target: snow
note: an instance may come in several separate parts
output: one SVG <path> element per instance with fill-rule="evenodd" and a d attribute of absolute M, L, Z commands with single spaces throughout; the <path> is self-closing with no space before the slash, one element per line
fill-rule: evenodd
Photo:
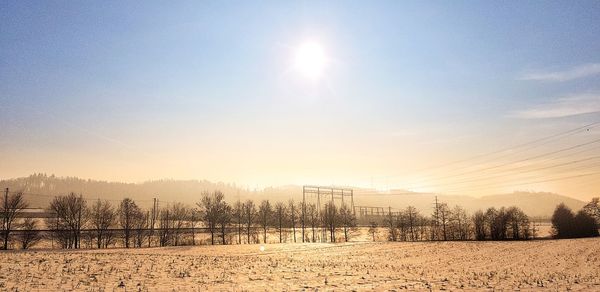
<path fill-rule="evenodd" d="M 266 244 L 264 252 L 260 250 L 261 245 L 208 246 L 68 251 L 64 250 L 41 250 L 0 252 L 0 290 L 19 290 L 140 291 L 162 291 L 181 290 L 194 291 L 215 290 L 239 291 L 248 290 L 398 290 L 402 289 L 443 290 L 527 290 L 544 288 L 550 290 L 600 290 L 600 238 L 587 239 L 504 242 L 358 242 L 337 244 L 317 243 Z"/>

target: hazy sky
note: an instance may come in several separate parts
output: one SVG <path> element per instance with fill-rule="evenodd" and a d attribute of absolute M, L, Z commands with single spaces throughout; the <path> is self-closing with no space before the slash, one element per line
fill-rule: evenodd
<path fill-rule="evenodd" d="M 383 2 L 285 1 L 156 1 L 0 1 L 0 178 L 18 177 L 38 172 L 121 181 L 139 181 L 158 178 L 204 179 L 234 182 L 252 187 L 288 184 L 345 184 L 479 195 L 514 190 L 546 190 L 582 198 L 600 194 L 600 174 L 567 180 L 563 177 L 600 172 L 598 143 L 566 150 L 555 160 L 526 159 L 600 139 L 600 127 L 576 133 L 519 153 L 509 152 L 431 171 L 429 167 L 501 149 L 600 121 L 600 1 L 517 1 L 501 4 L 490 1 Z M 318 44 L 328 61 L 319 78 L 308 78 L 293 69 L 298 48 L 309 42 Z M 493 177 L 469 188 L 460 181 L 476 180 L 488 172 Z M 507 169 L 502 164 L 525 159 L 522 170 Z M 546 179 L 555 181 L 525 184 Z"/>

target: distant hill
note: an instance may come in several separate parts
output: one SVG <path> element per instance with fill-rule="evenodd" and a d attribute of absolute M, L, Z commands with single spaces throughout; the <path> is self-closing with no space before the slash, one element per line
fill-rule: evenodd
<path fill-rule="evenodd" d="M 73 192 L 80 194 L 89 199 L 105 199 L 117 202 L 126 197 L 134 199 L 143 207 L 151 206 L 153 198 L 157 198 L 164 204 L 171 202 L 180 202 L 192 205 L 199 201 L 202 192 L 218 190 L 222 191 L 230 202 L 249 199 L 257 200 L 268 199 L 275 201 L 287 201 L 292 198 L 297 201 L 302 200 L 302 187 L 293 185 L 269 188 L 257 191 L 245 189 L 234 184 L 209 182 L 205 180 L 157 180 L 140 183 L 131 183 L 111 182 L 41 174 L 35 174 L 27 177 L 0 180 L 0 187 L 3 189 L 7 187 L 14 191 L 25 191 L 27 199 L 32 207 L 46 207 L 52 198 L 57 195 Z M 451 206 L 459 205 L 471 212 L 489 207 L 518 206 L 531 216 L 542 217 L 549 217 L 558 203 L 564 203 L 572 209 L 578 210 L 586 203 L 569 197 L 552 193 L 534 192 L 516 192 L 509 194 L 503 194 L 479 197 L 448 195 L 437 195 L 438 201 L 447 203 Z M 436 195 L 427 193 L 416 193 L 399 190 L 394 190 L 387 193 L 378 193 L 373 190 L 354 188 L 356 194 L 354 199 L 355 205 L 376 206 L 381 207 L 404 208 L 410 205 L 414 206 L 424 214 L 432 213 Z"/>
<path fill-rule="evenodd" d="M 574 210 L 578 210 L 584 206 L 585 202 L 565 196 L 552 193 L 542 192 L 514 192 L 514 193 L 485 196 L 477 198 L 477 197 L 454 195 L 437 195 L 438 202 L 444 202 L 452 206 L 458 205 L 463 207 L 468 211 L 472 213 L 480 209 L 486 209 L 490 207 L 517 206 L 530 216 L 539 217 L 550 217 L 558 204 L 563 203 Z M 404 191 L 392 191 L 388 194 L 366 195 L 354 200 L 356 204 L 382 206 L 391 206 L 397 208 L 404 208 L 410 205 L 415 207 L 423 213 L 428 214 L 432 212 L 435 202 L 436 194 L 426 193 L 412 193 Z"/>

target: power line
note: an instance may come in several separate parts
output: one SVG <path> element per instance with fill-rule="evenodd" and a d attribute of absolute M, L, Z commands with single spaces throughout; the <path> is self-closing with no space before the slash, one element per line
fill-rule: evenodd
<path fill-rule="evenodd" d="M 530 147 L 533 148 L 540 146 L 545 145 L 556 138 L 562 138 L 570 136 L 580 132 L 587 131 L 600 125 L 600 121 L 596 122 L 558 133 L 538 139 L 505 148 L 493 151 L 486 153 L 475 155 L 470 157 L 431 167 L 416 170 L 415 172 L 428 172 L 437 169 L 474 160 L 488 156 L 493 156 L 493 155 L 505 152 L 510 151 L 510 153 L 499 158 L 502 158 L 522 152 L 523 150 L 518 151 L 512 151 L 514 150 L 533 145 L 541 142 L 545 142 L 541 144 L 533 147 Z M 402 175 L 394 175 L 392 176 L 383 176 L 379 178 L 389 178 L 398 177 Z M 471 165 L 457 169 L 462 169 L 472 167 Z M 531 148 L 526 148 L 524 150 L 529 149 Z M 491 160 L 487 160 L 486 162 Z"/>
<path fill-rule="evenodd" d="M 477 190 L 501 187 L 512 187 L 524 185 L 528 185 L 547 182 L 558 181 L 572 179 L 586 177 L 597 175 L 600 175 L 600 172 L 594 172 L 590 173 L 575 175 L 564 177 L 555 178 L 535 181 L 516 184 L 499 185 L 485 186 L 481 187 L 471 188 L 471 190 Z"/>
<path fill-rule="evenodd" d="M 514 184 L 510 184 L 499 186 L 496 185 L 492 186 L 486 186 L 473 188 L 470 190 L 487 189 L 494 187 L 510 187 L 540 183 L 547 182 L 564 180 L 573 179 L 592 176 L 596 175 L 600 175 L 600 172 L 594 172 L 590 173 L 555 178 L 528 182 Z M 436 195 L 436 192 L 425 192 L 403 193 L 387 193 L 374 192 L 370 193 L 363 193 L 360 195 L 379 196 L 403 196 L 411 194 L 416 195 Z M 461 189 L 458 189 L 459 192 Z M 454 190 L 451 192 L 455 192 Z"/>
<path fill-rule="evenodd" d="M 474 186 L 472 185 L 456 186 L 451 190 L 463 190 L 467 191 L 483 186 L 494 186 L 499 184 L 506 183 L 506 181 L 501 182 L 492 182 L 480 184 Z M 590 171 L 597 170 L 600 166 L 600 164 L 596 164 L 585 167 L 581 167 L 577 166 L 568 168 L 563 171 L 566 171 L 574 170 L 579 171 Z M 550 177 L 547 175 L 529 175 L 531 176 L 522 177 L 512 180 L 512 181 L 516 182 L 525 180 L 530 179 L 538 179 Z"/>
<path fill-rule="evenodd" d="M 509 162 L 487 167 L 459 173 L 457 174 L 453 174 L 440 177 L 436 178 L 439 180 L 463 176 L 467 174 L 470 174 L 495 169 L 509 165 L 529 161 L 540 158 L 575 149 L 600 142 L 600 138 L 589 142 L 583 143 L 553 151 L 545 153 L 531 157 L 529 157 L 515 161 Z M 422 187 L 427 185 L 421 185 Z"/>
<path fill-rule="evenodd" d="M 549 166 L 545 166 L 514 173 L 506 173 L 498 175 L 490 176 L 478 177 L 471 179 L 458 181 L 439 184 L 430 185 L 427 187 L 437 187 L 444 186 L 453 185 L 472 182 L 489 180 L 490 179 L 494 179 L 508 176 L 515 175 L 537 171 L 555 168 L 570 165 L 597 159 L 599 160 L 600 156 L 595 156 L 588 158 L 562 163 Z M 518 167 L 513 169 L 519 169 L 524 167 Z"/>

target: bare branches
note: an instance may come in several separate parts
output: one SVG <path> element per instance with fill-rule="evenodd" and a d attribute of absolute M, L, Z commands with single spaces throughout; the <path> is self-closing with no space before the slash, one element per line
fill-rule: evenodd
<path fill-rule="evenodd" d="M 283 231 L 286 224 L 286 217 L 287 209 L 284 203 L 280 202 L 277 202 L 275 206 L 275 211 L 276 227 L 279 234 L 279 243 L 283 243 Z"/>
<path fill-rule="evenodd" d="M 109 235 L 109 229 L 116 224 L 116 214 L 115 210 L 108 201 L 101 201 L 99 200 L 94 203 L 90 209 L 90 222 L 91 226 L 94 230 L 94 235 L 96 242 L 97 248 L 107 248 L 110 243 L 113 237 Z"/>
<path fill-rule="evenodd" d="M 42 238 L 42 237 L 37 227 L 39 225 L 37 220 L 32 218 L 25 218 L 25 219 L 22 225 L 21 232 L 18 237 L 18 240 L 22 249 L 27 249 L 32 246 L 39 242 Z"/>
<path fill-rule="evenodd" d="M 355 229 L 356 225 L 356 218 L 353 212 L 349 206 L 345 204 L 342 204 L 339 210 L 339 220 L 338 220 L 343 229 L 344 237 L 344 241 L 348 242 L 352 233 Z"/>
<path fill-rule="evenodd" d="M 8 249 L 8 244 L 10 240 L 11 233 L 13 230 L 13 225 L 17 216 L 21 211 L 27 207 L 27 203 L 25 201 L 23 197 L 23 193 L 19 192 L 10 194 L 8 188 L 7 188 L 4 195 L 0 201 L 0 210 L 2 217 L 3 221 L 1 233 L 2 238 L 3 242 L 3 249 Z"/>
<path fill-rule="evenodd" d="M 197 204 L 202 211 L 202 220 L 211 233 L 211 244 L 215 244 L 215 234 L 219 226 L 221 230 L 222 244 L 226 243 L 225 235 L 226 227 L 232 221 L 231 208 L 225 201 L 223 193 L 219 191 L 216 191 L 212 193 L 205 192 L 202 195 L 201 201 Z"/>
<path fill-rule="evenodd" d="M 246 227 L 247 235 L 247 243 L 250 244 L 251 242 L 251 229 L 255 219 L 256 215 L 256 207 L 253 201 L 251 200 L 247 200 L 244 204 L 244 223 Z"/>
<path fill-rule="evenodd" d="M 88 210 L 85 201 L 80 194 L 79 196 L 71 192 L 68 196 L 56 196 L 50 204 L 50 211 L 56 214 L 56 218 L 49 218 L 47 225 L 55 229 L 54 235 L 57 240 L 62 244 L 64 248 L 80 248 L 81 238 L 81 230 L 86 222 L 88 217 Z"/>
<path fill-rule="evenodd" d="M 259 223 L 261 227 L 263 230 L 263 243 L 267 243 L 267 232 L 268 228 L 271 224 L 273 211 L 270 202 L 267 200 L 263 200 L 260 205 L 258 211 L 258 217 Z"/>
<path fill-rule="evenodd" d="M 134 201 L 128 198 L 126 198 L 121 201 L 118 211 L 118 220 L 119 224 L 123 231 L 124 239 L 123 237 L 125 247 L 129 249 L 132 235 L 132 230 L 136 227 L 136 223 L 143 215 L 141 210 Z"/>

